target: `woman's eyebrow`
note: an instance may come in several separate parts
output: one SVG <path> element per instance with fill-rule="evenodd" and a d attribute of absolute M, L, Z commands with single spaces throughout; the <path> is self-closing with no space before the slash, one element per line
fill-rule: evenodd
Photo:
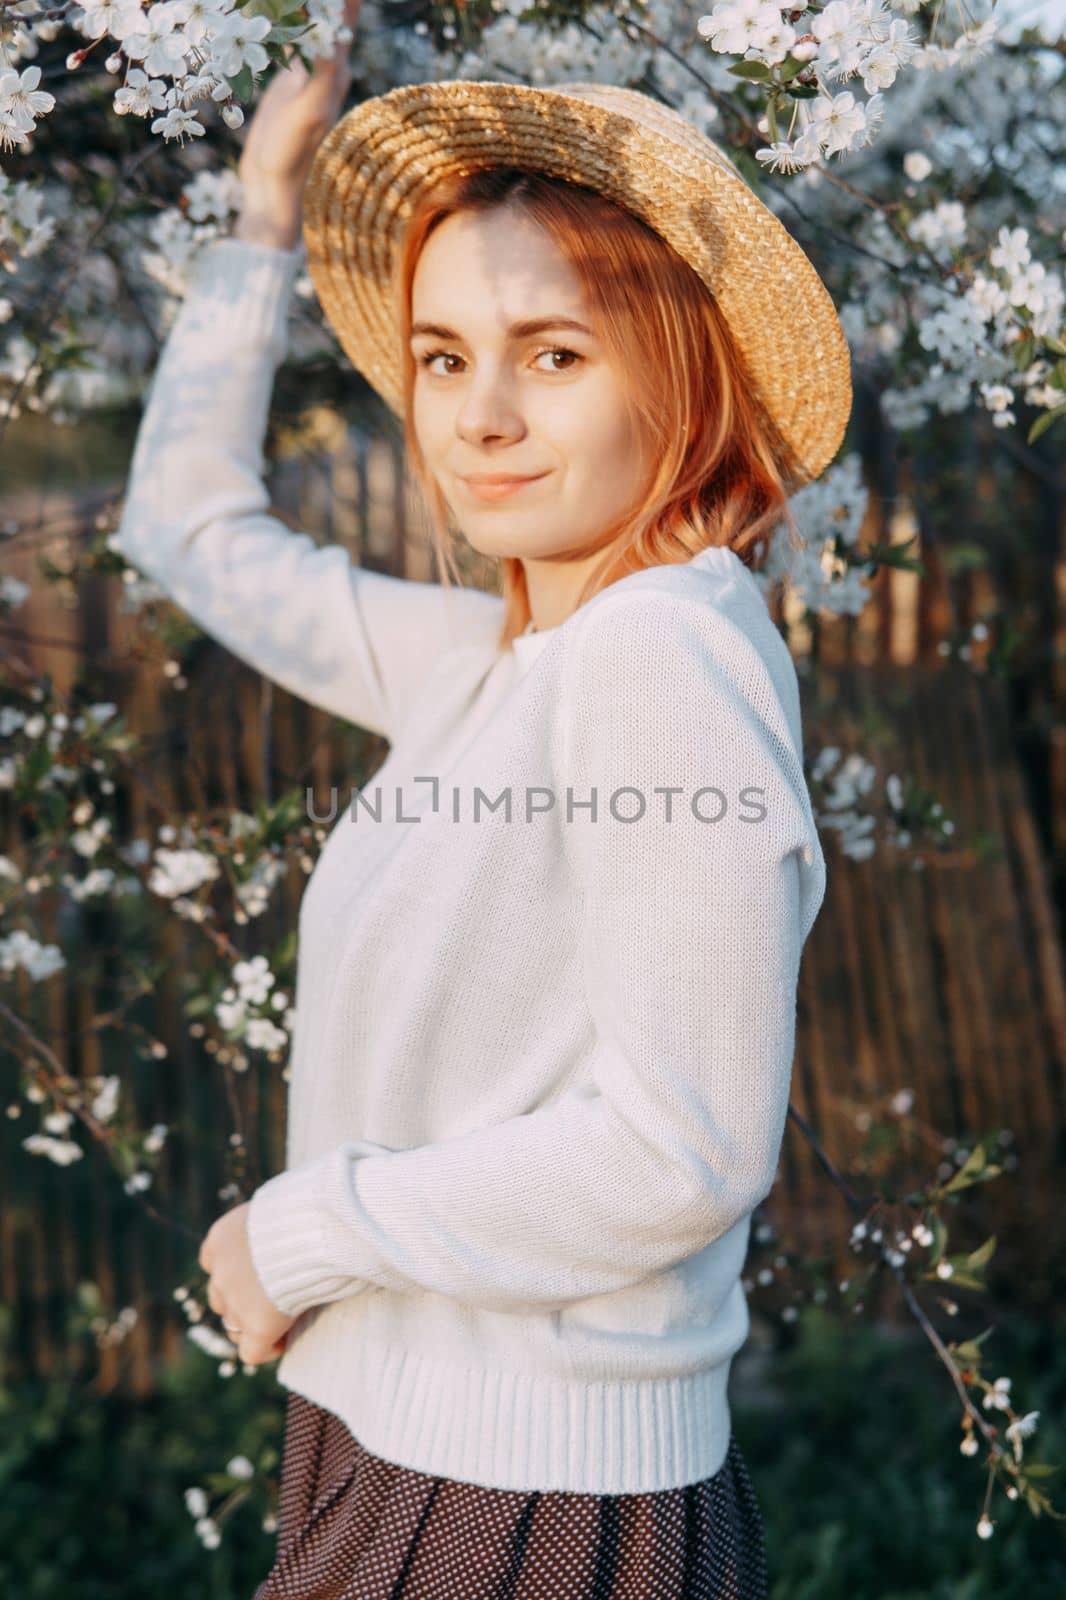
<path fill-rule="evenodd" d="M 567 329 L 593 337 L 592 330 L 582 322 L 573 318 L 560 316 L 547 316 L 517 321 L 506 330 L 510 339 L 519 339 L 553 329 Z M 411 339 L 422 334 L 442 339 L 458 341 L 463 337 L 456 331 L 438 324 L 426 322 L 416 322 L 411 326 Z"/>

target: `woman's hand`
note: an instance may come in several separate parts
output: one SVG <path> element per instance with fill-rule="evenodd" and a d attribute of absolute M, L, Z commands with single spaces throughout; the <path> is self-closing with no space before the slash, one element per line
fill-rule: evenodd
<path fill-rule="evenodd" d="M 247 241 L 290 250 L 300 241 L 303 193 L 315 152 L 338 118 L 351 79 L 350 42 L 339 46 L 332 57 L 318 58 L 311 73 L 295 56 L 288 67 L 278 70 L 258 103 L 247 130 L 237 173 L 243 184 L 243 200 L 233 236 Z M 362 0 L 346 0 L 345 22 L 354 31 Z"/>
<path fill-rule="evenodd" d="M 247 1215 L 249 1206 L 247 1202 L 232 1209 L 216 1220 L 206 1235 L 198 1256 L 199 1264 L 209 1275 L 207 1298 L 210 1306 L 228 1325 L 227 1334 L 238 1349 L 239 1360 L 248 1365 L 266 1364 L 284 1353 L 286 1334 L 297 1319 L 281 1313 L 267 1297 L 252 1261 L 247 1234 Z"/>

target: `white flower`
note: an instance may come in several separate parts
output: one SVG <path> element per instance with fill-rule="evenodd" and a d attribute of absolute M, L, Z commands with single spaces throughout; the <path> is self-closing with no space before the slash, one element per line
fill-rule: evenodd
<path fill-rule="evenodd" d="M 179 27 L 175 7 L 166 0 L 157 0 L 141 17 L 141 27 L 122 41 L 126 55 L 144 62 L 145 70 L 152 76 L 164 76 L 174 74 L 183 64 L 190 43 Z"/>
<path fill-rule="evenodd" d="M 24 69 L 20 74 L 10 70 L 0 74 L 0 110 L 28 129 L 33 126 L 35 118 L 50 111 L 55 106 L 55 97 L 50 93 L 38 88 L 41 78 L 41 68 L 35 65 Z"/>
<path fill-rule="evenodd" d="M 779 29 L 782 23 L 781 8 L 761 0 L 727 0 L 714 6 L 712 12 L 698 20 L 697 30 L 701 37 L 709 39 L 715 52 L 742 55 L 751 46 L 755 45 L 760 32 L 767 29 Z"/>
<path fill-rule="evenodd" d="M 110 822 L 107 817 L 97 818 L 90 827 L 75 830 L 71 836 L 71 845 L 78 853 L 87 858 L 91 858 L 97 851 L 110 831 Z"/>
<path fill-rule="evenodd" d="M 288 1036 L 284 1031 L 276 1027 L 268 1018 L 250 1019 L 244 1038 L 249 1047 L 268 1051 L 282 1048 L 288 1041 Z"/>
<path fill-rule="evenodd" d="M 131 68 L 128 74 L 125 83 L 115 91 L 114 108 L 118 115 L 132 114 L 142 117 L 148 116 L 151 112 L 164 109 L 166 99 L 166 85 L 159 79 L 150 79 L 144 71 L 138 68 Z"/>
<path fill-rule="evenodd" d="M 796 38 L 795 29 L 789 24 L 785 23 L 776 8 L 768 6 L 760 13 L 761 21 L 751 42 L 758 51 L 760 58 L 771 65 L 780 64 L 788 56 Z"/>
<path fill-rule="evenodd" d="M 903 169 L 907 178 L 916 183 L 924 181 L 932 171 L 932 163 L 927 155 L 923 151 L 915 150 L 907 153 L 903 159 Z"/>
<path fill-rule="evenodd" d="M 220 1001 L 215 1008 L 215 1014 L 220 1026 L 227 1032 L 235 1032 L 242 1029 L 247 1019 L 247 1007 L 244 999 L 232 1001 Z"/>
<path fill-rule="evenodd" d="M 164 117 L 156 118 L 151 125 L 151 132 L 161 133 L 165 139 L 177 138 L 182 140 L 186 135 L 203 136 L 206 130 L 197 120 L 196 114 L 174 105 Z"/>
<path fill-rule="evenodd" d="M 199 1487 L 191 1487 L 185 1490 L 184 1498 L 187 1509 L 194 1518 L 200 1518 L 206 1514 L 208 1506 L 208 1499 L 203 1489 Z"/>
<path fill-rule="evenodd" d="M 187 1329 L 187 1337 L 207 1353 L 222 1359 L 233 1354 L 234 1346 L 230 1340 L 213 1328 L 201 1322 Z"/>
<path fill-rule="evenodd" d="M 756 150 L 756 158 L 771 171 L 796 172 L 808 163 L 801 160 L 794 145 L 789 140 L 781 140 Z"/>
<path fill-rule="evenodd" d="M 238 1455 L 231 1459 L 227 1465 L 226 1470 L 229 1475 L 244 1480 L 248 1480 L 254 1476 L 254 1467 L 250 1460 L 244 1455 Z"/>
<path fill-rule="evenodd" d="M 35 979 L 45 979 L 67 965 L 57 945 L 43 945 L 22 930 L 17 930 L 5 939 L 0 939 L 0 971 L 11 972 L 19 965 Z"/>
<path fill-rule="evenodd" d="M 1000 1377 L 995 1380 L 992 1387 L 984 1396 L 983 1403 L 986 1409 L 992 1407 L 1005 1410 L 1009 1408 L 1011 1381 L 1010 1377 Z"/>
<path fill-rule="evenodd" d="M 202 884 L 218 877 L 219 869 L 217 861 L 206 853 L 190 849 L 169 850 L 164 848 L 157 848 L 154 853 L 156 865 L 149 877 L 148 887 L 153 892 L 167 898 L 185 895 Z"/>
<path fill-rule="evenodd" d="M 21 1141 L 23 1148 L 32 1153 L 45 1155 L 56 1164 L 65 1166 L 83 1157 L 84 1152 L 76 1143 L 53 1138 L 43 1134 L 31 1136 Z"/>
<path fill-rule="evenodd" d="M 998 236 L 999 244 L 992 249 L 989 258 L 991 265 L 1012 275 L 1020 271 L 1030 260 L 1029 235 L 1027 230 L 1021 227 L 1011 229 L 1004 226 L 999 229 Z"/>
<path fill-rule="evenodd" d="M 242 999 L 258 1004 L 264 1002 L 275 982 L 274 974 L 270 971 L 266 957 L 260 954 L 248 960 L 236 962 L 232 970 L 232 976 Z"/>
<path fill-rule="evenodd" d="M 1002 286 L 995 280 L 979 272 L 975 274 L 973 282 L 965 292 L 966 301 L 978 310 L 986 322 L 1009 305 L 1008 297 Z"/>
<path fill-rule="evenodd" d="M 828 154 L 850 150 L 866 126 L 866 113 L 849 90 L 833 95 L 821 96 L 812 103 L 810 127 Z M 833 0 L 834 5 L 841 0 Z M 832 4 L 827 11 L 834 9 Z"/>
<path fill-rule="evenodd" d="M 209 1517 L 204 1517 L 197 1520 L 194 1525 L 196 1532 L 205 1548 L 212 1549 L 218 1547 L 221 1537 L 217 1524 Z"/>
<path fill-rule="evenodd" d="M 1030 1436 L 1035 1432 L 1039 1411 L 1033 1411 L 1017 1419 L 1006 1428 L 1006 1437 L 1012 1444 L 1016 1461 L 1021 1461 L 1023 1451 L 1022 1440 Z"/>
<path fill-rule="evenodd" d="M 820 59 L 836 65 L 838 75 L 847 75 L 859 68 L 861 63 L 863 32 L 861 20 L 847 0 L 831 0 L 824 10 L 813 18 L 808 28 L 820 45 Z"/>
<path fill-rule="evenodd" d="M 983 1539 L 987 1539 L 992 1536 L 994 1529 L 994 1525 L 990 1519 L 986 1516 L 982 1516 L 977 1525 L 976 1530 L 979 1536 Z"/>
<path fill-rule="evenodd" d="M 913 219 L 908 230 L 913 238 L 931 248 L 939 244 L 960 245 L 966 240 L 966 217 L 964 209 L 960 203 L 955 201 L 940 201 L 935 207 Z"/>
<path fill-rule="evenodd" d="M 233 9 L 233 0 L 174 0 L 174 14 L 190 44 L 200 46 L 217 31 L 222 17 Z"/>
<path fill-rule="evenodd" d="M 134 34 L 141 28 L 144 15 L 140 5 L 133 0 L 89 0 L 82 8 L 82 16 L 75 25 L 84 36 L 94 40 L 108 35 L 121 42 L 127 35 Z"/>
<path fill-rule="evenodd" d="M 184 186 L 183 192 L 187 202 L 186 214 L 190 221 L 199 223 L 211 220 L 225 221 L 239 209 L 243 190 L 242 182 L 235 172 L 225 169 L 219 171 L 203 171 Z"/>
<path fill-rule="evenodd" d="M 980 390 L 982 397 L 988 410 L 995 412 L 1002 412 L 1009 406 L 1013 398 L 1013 392 L 1007 385 L 981 383 Z"/>
<path fill-rule="evenodd" d="M 249 16 L 239 11 L 233 11 L 222 17 L 218 26 L 214 28 L 211 43 L 213 52 L 208 68 L 228 78 L 236 77 L 246 65 L 253 73 L 261 71 L 268 65 L 269 57 L 261 42 L 271 30 L 270 20 L 263 15 Z"/>

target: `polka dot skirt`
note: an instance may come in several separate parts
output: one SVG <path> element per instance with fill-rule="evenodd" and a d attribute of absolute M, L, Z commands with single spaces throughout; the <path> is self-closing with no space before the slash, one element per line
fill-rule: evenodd
<path fill-rule="evenodd" d="M 761 1514 L 740 1448 L 732 1435 L 723 1467 L 705 1480 L 683 1488 L 625 1495 L 501 1490 L 419 1473 L 368 1453 L 338 1417 L 289 1390 L 281 1472 L 276 1560 L 251 1600 L 765 1600 L 768 1592 Z"/>

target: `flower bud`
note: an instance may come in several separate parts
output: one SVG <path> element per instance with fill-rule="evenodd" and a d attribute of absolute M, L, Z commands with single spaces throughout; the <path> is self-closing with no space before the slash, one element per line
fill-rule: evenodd
<path fill-rule="evenodd" d="M 243 109 L 235 103 L 227 103 L 222 108 L 221 114 L 224 122 L 228 128 L 235 130 L 241 127 L 245 119 Z"/>

